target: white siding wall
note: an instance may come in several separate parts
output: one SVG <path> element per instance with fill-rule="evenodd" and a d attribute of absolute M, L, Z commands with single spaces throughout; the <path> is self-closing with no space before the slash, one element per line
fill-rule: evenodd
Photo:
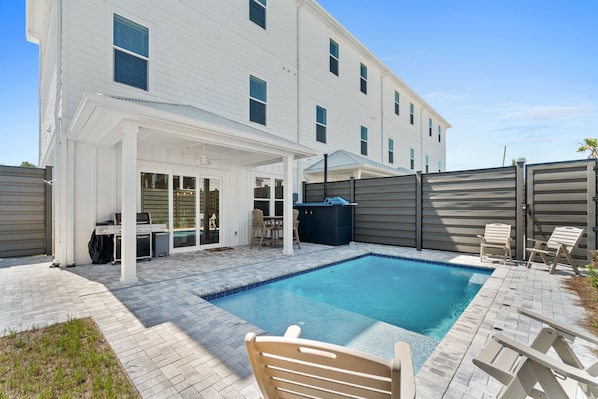
<path fill-rule="evenodd" d="M 59 53 L 58 49 L 59 29 L 59 19 L 57 5 L 53 0 L 47 3 L 48 8 L 46 11 L 49 16 L 46 20 L 45 33 L 45 40 L 40 41 L 40 47 L 39 51 L 40 59 L 40 83 L 39 87 L 40 103 L 40 124 L 39 147 L 40 151 L 39 158 L 41 166 L 48 164 L 52 165 L 49 152 L 52 140 L 57 128 L 55 117 L 58 113 L 57 96 L 59 73 Z"/>
<path fill-rule="evenodd" d="M 268 93 L 267 126 L 255 126 L 296 141 L 296 121 L 295 18 L 296 8 L 292 2 L 270 2 L 267 9 L 267 31 L 248 20 L 248 2 L 244 0 L 222 2 L 200 1 L 170 1 L 121 0 L 116 5 L 106 2 L 68 2 L 68 24 L 69 74 L 68 113 L 72 114 L 78 105 L 83 91 L 96 92 L 162 101 L 189 104 L 249 124 L 249 75 L 252 74 L 266 81 Z M 150 35 L 149 88 L 147 92 L 112 82 L 112 18 L 114 12 L 147 27 Z"/>

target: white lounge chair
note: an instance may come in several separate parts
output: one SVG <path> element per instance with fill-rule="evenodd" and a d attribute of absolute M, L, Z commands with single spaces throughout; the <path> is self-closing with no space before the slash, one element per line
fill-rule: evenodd
<path fill-rule="evenodd" d="M 584 230 L 581 228 L 562 226 L 555 228 L 548 241 L 544 241 L 535 239 L 527 239 L 534 242 L 534 248 L 526 248 L 526 251 L 530 252 L 530 256 L 527 265 L 529 269 L 538 253 L 544 262 L 550 269 L 550 274 L 554 273 L 562 255 L 566 258 L 576 274 L 579 275 L 580 273 L 573 259 L 571 254 L 579 244 L 583 235 Z M 551 265 L 547 256 L 555 257 Z"/>
<path fill-rule="evenodd" d="M 513 399 L 530 397 L 537 398 L 561 398 L 576 399 L 578 389 L 585 394 L 587 398 L 596 398 L 598 394 L 598 362 L 585 368 L 570 346 L 576 337 L 598 345 L 598 338 L 581 330 L 569 327 L 565 324 L 547 318 L 523 308 L 518 308 L 520 313 L 546 324 L 531 345 L 524 344 L 500 334 L 495 335 L 477 358 L 473 360 L 474 364 L 505 385 L 499 394 L 498 398 Z M 547 352 L 552 348 L 558 357 L 548 356 Z"/>
<path fill-rule="evenodd" d="M 395 343 L 395 358 L 390 361 L 337 345 L 299 338 L 301 331 L 299 326 L 290 326 L 283 337 L 257 336 L 253 333 L 247 334 L 245 341 L 250 362 L 259 387 L 265 399 L 292 398 L 362 398 L 413 399 L 415 395 L 415 384 L 411 351 L 408 344 L 401 342 Z"/>
<path fill-rule="evenodd" d="M 494 223 L 492 224 L 486 224 L 484 235 L 480 235 L 476 236 L 480 239 L 480 262 L 487 254 L 486 249 L 490 248 L 493 249 L 498 249 L 502 251 L 504 255 L 504 262 L 511 261 L 512 257 L 511 250 L 511 245 L 512 241 L 511 236 L 511 225 L 498 223 Z"/>

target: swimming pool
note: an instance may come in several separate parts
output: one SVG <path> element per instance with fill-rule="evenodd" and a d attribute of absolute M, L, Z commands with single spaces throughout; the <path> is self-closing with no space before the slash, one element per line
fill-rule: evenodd
<path fill-rule="evenodd" d="M 408 342 L 412 347 L 415 367 L 417 371 L 467 306 L 490 275 L 492 270 L 418 261 L 410 259 L 371 255 L 367 255 L 229 295 L 214 299 L 208 298 L 213 304 L 253 324 L 274 335 L 282 335 L 289 325 L 298 323 L 302 328 L 302 337 L 330 342 L 354 348 L 386 358 L 392 358 L 394 341 L 400 340 Z"/>

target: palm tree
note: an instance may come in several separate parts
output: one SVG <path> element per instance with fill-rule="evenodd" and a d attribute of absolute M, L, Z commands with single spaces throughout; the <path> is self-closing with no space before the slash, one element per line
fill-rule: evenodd
<path fill-rule="evenodd" d="M 590 151 L 588 158 L 598 158 L 598 140 L 595 138 L 585 138 L 583 144 L 578 148 L 577 152 L 583 152 Z"/>

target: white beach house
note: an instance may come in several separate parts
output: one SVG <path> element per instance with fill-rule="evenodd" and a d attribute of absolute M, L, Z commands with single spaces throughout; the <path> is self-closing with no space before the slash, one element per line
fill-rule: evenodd
<path fill-rule="evenodd" d="M 153 222 L 167 225 L 170 253 L 249 243 L 252 208 L 285 216 L 283 253 L 293 253 L 290 217 L 294 198 L 301 198 L 301 181 L 321 181 L 323 172 L 318 166 L 325 154 L 339 153 L 342 158 L 356 161 L 343 166 L 338 178 L 386 176 L 412 171 L 435 172 L 445 170 L 446 130 L 451 126 L 318 4 L 312 0 L 238 0 L 216 1 L 194 0 L 27 0 L 27 39 L 39 45 L 40 67 L 40 167 L 54 167 L 53 202 L 55 264 L 68 265 L 91 263 L 87 244 L 96 224 L 122 213 L 121 282 L 136 282 L 136 212 L 151 212 Z"/>

